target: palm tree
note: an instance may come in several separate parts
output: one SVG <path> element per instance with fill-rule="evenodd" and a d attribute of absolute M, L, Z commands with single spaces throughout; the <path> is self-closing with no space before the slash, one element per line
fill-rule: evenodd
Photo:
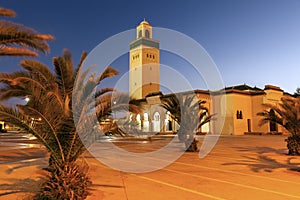
<path fill-rule="evenodd" d="M 296 97 L 300 96 L 300 88 L 299 86 L 296 90 L 296 91 L 293 96 Z"/>
<path fill-rule="evenodd" d="M 10 21 L 0 20 L 0 56 L 38 56 L 37 51 L 44 53 L 46 53 L 50 50 L 49 46 L 46 41 L 54 39 L 52 35 L 44 34 L 39 33 L 33 29 Z M 12 10 L 0 7 L 0 16 L 7 17 L 15 17 L 16 13 Z"/>
<path fill-rule="evenodd" d="M 266 104 L 267 109 L 262 112 L 260 112 L 256 115 L 264 117 L 260 120 L 260 125 L 262 125 L 268 122 L 272 122 L 282 126 L 283 127 L 291 134 L 286 140 L 289 151 L 288 154 L 291 155 L 299 155 L 300 145 L 300 97 L 284 97 L 280 100 L 282 101 L 277 106 L 269 104 Z"/>
<path fill-rule="evenodd" d="M 161 106 L 170 112 L 171 116 L 180 126 L 178 133 L 178 137 L 181 142 L 185 142 L 185 144 L 187 151 L 198 151 L 197 143 L 194 137 L 195 136 L 195 132 L 199 130 L 204 124 L 208 123 L 212 119 L 212 115 L 208 115 L 208 109 L 204 105 L 207 101 L 199 100 L 197 96 L 184 96 L 180 94 L 172 95 L 169 97 L 162 100 L 162 104 Z"/>
<path fill-rule="evenodd" d="M 69 51 L 65 50 L 63 56 L 53 58 L 54 68 L 54 74 L 48 67 L 37 61 L 31 60 L 23 60 L 20 64 L 25 70 L 9 73 L 0 73 L 0 82 L 4 85 L 0 90 L 0 100 L 4 100 L 13 97 L 21 97 L 28 96 L 31 100 L 25 105 L 17 105 L 17 108 L 10 108 L 0 105 L 0 114 L 4 119 L 37 137 L 38 141 L 46 147 L 50 154 L 49 165 L 47 169 L 50 175 L 42 186 L 40 192 L 36 198 L 39 199 L 85 199 L 88 194 L 88 189 L 91 183 L 90 179 L 87 174 L 87 165 L 82 165 L 77 161 L 79 157 L 86 149 L 86 145 L 92 142 L 93 134 L 92 124 L 94 119 L 88 113 L 96 112 L 97 117 L 105 116 L 109 114 L 111 109 L 108 105 L 111 100 L 108 98 L 111 94 L 112 89 L 108 88 L 101 89 L 96 93 L 96 97 L 92 95 L 103 79 L 111 77 L 119 73 L 114 69 L 108 66 L 98 77 L 94 74 L 89 75 L 89 70 L 82 71 L 82 64 L 87 55 L 83 53 L 79 64 L 77 68 L 74 67 L 71 55 Z M 27 118 L 32 118 L 39 119 L 39 123 L 32 127 L 28 122 Z M 101 101 L 94 104 L 95 98 Z M 84 132 L 84 135 L 79 135 L 79 131 Z"/>

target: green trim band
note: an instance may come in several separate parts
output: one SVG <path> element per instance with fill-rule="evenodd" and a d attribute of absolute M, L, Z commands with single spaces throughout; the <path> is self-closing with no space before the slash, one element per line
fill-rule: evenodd
<path fill-rule="evenodd" d="M 150 40 L 142 38 L 141 38 L 139 39 L 138 39 L 134 41 L 130 44 L 130 50 L 131 50 L 141 45 L 143 45 L 159 49 L 159 42 L 157 41 Z"/>

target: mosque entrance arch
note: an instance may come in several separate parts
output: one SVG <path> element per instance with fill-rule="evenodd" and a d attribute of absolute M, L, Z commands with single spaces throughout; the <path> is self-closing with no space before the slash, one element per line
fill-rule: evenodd
<path fill-rule="evenodd" d="M 159 132 L 161 129 L 160 125 L 161 123 L 160 116 L 159 112 L 155 112 L 153 116 L 153 121 L 152 119 L 153 127 L 153 131 L 155 132 Z"/>

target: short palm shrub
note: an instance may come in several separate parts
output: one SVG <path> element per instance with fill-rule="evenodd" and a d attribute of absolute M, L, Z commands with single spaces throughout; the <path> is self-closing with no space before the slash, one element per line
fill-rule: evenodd
<path fill-rule="evenodd" d="M 285 141 L 287 142 L 288 154 L 291 155 L 299 155 L 300 149 L 300 98 L 299 96 L 297 97 L 284 97 L 282 98 L 280 103 L 277 105 L 266 104 L 267 109 L 266 109 L 262 112 L 261 112 L 256 115 L 264 117 L 260 120 L 260 125 L 270 122 L 276 123 L 277 124 L 285 128 L 290 134 L 290 135 Z"/>

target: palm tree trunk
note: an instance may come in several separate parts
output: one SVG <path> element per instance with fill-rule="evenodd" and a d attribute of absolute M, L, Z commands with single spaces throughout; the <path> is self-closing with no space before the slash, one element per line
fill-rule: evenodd
<path fill-rule="evenodd" d="M 185 142 L 186 151 L 189 152 L 197 152 L 199 151 L 198 144 L 199 142 L 194 138 L 196 137 L 192 137 L 192 138 L 187 139 Z"/>

